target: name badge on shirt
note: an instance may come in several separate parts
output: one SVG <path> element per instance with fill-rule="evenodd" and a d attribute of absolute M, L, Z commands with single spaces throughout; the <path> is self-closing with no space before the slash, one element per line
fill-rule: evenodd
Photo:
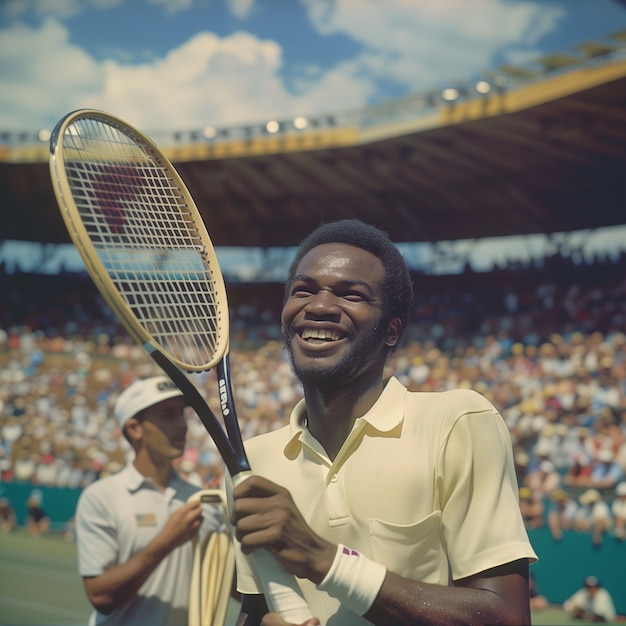
<path fill-rule="evenodd" d="M 155 513 L 139 513 L 135 515 L 136 519 L 137 526 L 157 526 L 157 519 Z"/>

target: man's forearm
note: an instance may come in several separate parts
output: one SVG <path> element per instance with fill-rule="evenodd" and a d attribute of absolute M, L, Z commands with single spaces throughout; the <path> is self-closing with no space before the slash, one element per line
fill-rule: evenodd
<path fill-rule="evenodd" d="M 363 616 L 377 626 L 394 626 L 398 624 L 454 624 L 465 625 L 474 623 L 489 624 L 530 624 L 530 613 L 527 581 L 522 573 L 504 573 L 501 577 L 479 578 L 453 586 L 446 586 L 415 582 L 388 572 L 381 589 L 372 607 Z"/>
<path fill-rule="evenodd" d="M 142 585 L 171 549 L 162 543 L 157 536 L 147 547 L 133 555 L 127 562 L 111 567 L 98 576 L 84 578 L 85 587 L 91 604 L 101 613 L 108 614 L 126 604 L 135 596 Z"/>

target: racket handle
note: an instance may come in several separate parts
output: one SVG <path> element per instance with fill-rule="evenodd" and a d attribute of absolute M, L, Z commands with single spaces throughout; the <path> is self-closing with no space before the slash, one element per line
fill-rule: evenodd
<path fill-rule="evenodd" d="M 270 553 L 265 550 L 257 550 L 253 555 L 255 566 L 263 583 L 266 601 L 271 611 L 279 613 L 284 620 L 291 624 L 300 624 L 313 617 L 309 607 L 304 598 L 294 576 L 282 567 Z"/>
<path fill-rule="evenodd" d="M 313 617 L 312 613 L 305 600 L 294 576 L 287 571 L 267 550 L 259 549 L 252 553 L 255 567 L 262 582 L 266 601 L 271 612 L 279 613 L 284 620 L 291 624 L 300 624 Z M 233 482 L 235 487 L 253 473 L 249 471 L 245 471 L 233 476 Z"/>

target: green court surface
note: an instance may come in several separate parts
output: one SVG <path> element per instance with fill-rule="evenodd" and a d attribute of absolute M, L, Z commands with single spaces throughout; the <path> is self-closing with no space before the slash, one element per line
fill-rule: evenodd
<path fill-rule="evenodd" d="M 20 529 L 9 534 L 0 534 L 0 624 L 86 624 L 89 613 L 89 605 L 82 588 L 82 583 L 77 574 L 76 561 L 76 548 L 74 544 L 65 543 L 59 535 L 37 538 L 31 537 Z"/>
<path fill-rule="evenodd" d="M 564 626 L 569 625 L 588 626 L 598 622 L 588 622 L 578 619 L 574 619 L 558 607 L 550 607 L 544 610 L 533 612 L 532 621 L 533 626 L 544 626 L 557 625 Z"/>
<path fill-rule="evenodd" d="M 0 534 L 0 625 L 65 626 L 86 625 L 91 611 L 81 580 L 77 573 L 76 544 L 67 543 L 57 534 L 36 538 L 28 536 L 24 530 L 19 529 L 9 534 Z M 227 617 L 226 625 L 234 625 L 237 615 L 237 606 L 233 603 Z"/>
<path fill-rule="evenodd" d="M 90 610 L 77 569 L 76 545 L 72 543 L 67 543 L 57 534 L 36 538 L 29 537 L 22 529 L 9 534 L 0 534 L 0 626 L 17 625 L 58 626 L 86 625 Z M 533 624 L 539 626 L 575 624 L 585 626 L 585 622 L 571 619 L 556 606 L 533 613 Z M 237 605 L 233 602 L 226 621 L 227 626 L 233 626 L 237 616 Z"/>

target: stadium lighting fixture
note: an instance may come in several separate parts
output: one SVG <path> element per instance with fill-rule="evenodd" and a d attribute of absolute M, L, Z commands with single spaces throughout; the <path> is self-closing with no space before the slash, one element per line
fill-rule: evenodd
<path fill-rule="evenodd" d="M 454 88 L 447 88 L 442 90 L 441 95 L 443 99 L 448 102 L 452 102 L 458 99 L 459 95 L 458 89 Z"/>
<path fill-rule="evenodd" d="M 203 133 L 204 137 L 208 139 L 212 139 L 216 136 L 217 132 L 215 128 L 211 126 L 208 126 L 204 128 Z"/>
<path fill-rule="evenodd" d="M 38 137 L 41 142 L 46 142 L 50 139 L 51 133 L 52 132 L 48 129 L 43 129 L 39 131 L 38 136 Z"/>
<path fill-rule="evenodd" d="M 506 86 L 507 81 L 505 77 L 499 74 L 497 75 L 496 75 L 494 79 L 494 83 L 497 88 L 501 90 L 505 88 Z"/>
<path fill-rule="evenodd" d="M 475 89 L 478 93 L 482 94 L 486 94 L 490 92 L 491 90 L 491 84 L 487 81 L 483 80 L 479 80 L 475 85 Z"/>
<path fill-rule="evenodd" d="M 301 116 L 297 116 L 293 121 L 293 126 L 298 130 L 304 130 L 308 125 L 308 121 L 306 117 Z"/>
<path fill-rule="evenodd" d="M 273 120 L 268 122 L 267 121 L 266 128 L 267 132 L 273 134 L 279 131 L 280 127 L 280 123 L 274 120 Z"/>

